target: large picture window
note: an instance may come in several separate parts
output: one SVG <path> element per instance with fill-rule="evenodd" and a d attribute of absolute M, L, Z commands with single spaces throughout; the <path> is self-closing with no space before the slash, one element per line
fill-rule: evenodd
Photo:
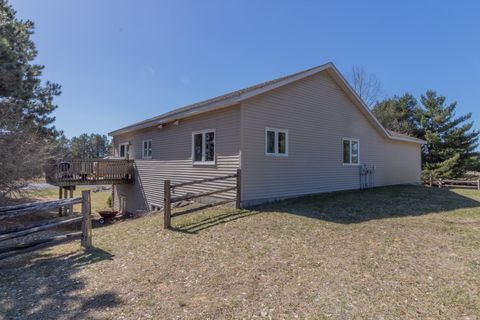
<path fill-rule="evenodd" d="M 198 131 L 192 133 L 192 158 L 194 164 L 215 164 L 215 129 L 209 129 L 207 130 Z"/>
<path fill-rule="evenodd" d="M 347 138 L 343 138 L 343 164 L 348 165 L 358 165 L 360 161 L 360 143 L 358 139 Z"/>
<path fill-rule="evenodd" d="M 266 155 L 283 156 L 288 156 L 288 130 L 282 129 L 266 128 L 265 135 L 265 151 Z"/>

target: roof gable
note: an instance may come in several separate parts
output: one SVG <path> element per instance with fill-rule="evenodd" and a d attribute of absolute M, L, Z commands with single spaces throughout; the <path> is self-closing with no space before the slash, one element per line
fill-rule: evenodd
<path fill-rule="evenodd" d="M 341 88 L 367 118 L 375 128 L 387 138 L 395 140 L 418 143 L 422 144 L 426 141 L 404 135 L 395 134 L 386 130 L 375 117 L 334 65 L 330 62 L 325 64 L 272 80 L 232 92 L 170 111 L 160 115 L 108 133 L 111 136 L 159 125 L 205 112 L 227 107 L 237 104 L 245 100 L 304 78 L 317 74 L 323 71 L 327 71 Z"/>

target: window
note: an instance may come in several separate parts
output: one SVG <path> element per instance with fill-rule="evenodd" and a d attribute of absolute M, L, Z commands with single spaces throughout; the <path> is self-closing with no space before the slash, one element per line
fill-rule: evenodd
<path fill-rule="evenodd" d="M 163 208 L 159 205 L 153 204 L 151 206 L 151 211 L 161 211 L 162 209 Z"/>
<path fill-rule="evenodd" d="M 360 154 L 359 139 L 345 138 L 343 140 L 343 164 L 348 165 L 358 165 L 360 161 Z"/>
<path fill-rule="evenodd" d="M 192 158 L 194 164 L 215 164 L 215 129 L 209 129 L 207 130 L 198 131 L 192 133 Z"/>
<path fill-rule="evenodd" d="M 280 129 L 266 128 L 265 139 L 265 151 L 266 155 L 283 156 L 288 156 L 288 130 Z"/>
<path fill-rule="evenodd" d="M 119 151 L 118 153 L 119 157 L 124 158 L 129 158 L 129 143 L 123 143 L 119 144 Z"/>
<path fill-rule="evenodd" d="M 150 159 L 152 156 L 152 140 L 144 140 L 142 144 L 143 144 L 143 148 L 142 157 L 145 159 Z"/>

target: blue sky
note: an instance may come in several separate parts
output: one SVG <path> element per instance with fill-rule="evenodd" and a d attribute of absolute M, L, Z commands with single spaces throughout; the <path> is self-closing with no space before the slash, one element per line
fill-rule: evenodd
<path fill-rule="evenodd" d="M 69 137 L 86 132 L 104 133 L 190 103 L 331 61 L 347 76 L 353 66 L 362 66 L 381 80 L 385 97 L 409 92 L 417 96 L 429 89 L 434 89 L 451 101 L 458 101 L 458 114 L 473 112 L 476 128 L 480 128 L 480 3 L 473 1 L 182 1 L 13 0 L 12 4 L 22 19 L 32 19 L 36 24 L 34 38 L 39 54 L 36 62 L 45 65 L 44 78 L 62 85 L 62 95 L 55 100 L 58 105 L 56 126 Z"/>

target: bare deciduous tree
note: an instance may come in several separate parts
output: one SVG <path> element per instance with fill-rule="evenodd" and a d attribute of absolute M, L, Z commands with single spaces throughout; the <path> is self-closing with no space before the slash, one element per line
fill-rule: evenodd
<path fill-rule="evenodd" d="M 351 76 L 351 83 L 354 90 L 369 108 L 372 108 L 378 100 L 382 90 L 381 84 L 377 77 L 373 74 L 369 74 L 364 67 L 353 66 Z"/>
<path fill-rule="evenodd" d="M 0 151 L 0 166 L 3 170 L 0 170 L 0 198 L 12 192 L 18 191 L 30 179 L 40 176 L 42 165 L 49 156 L 52 149 L 52 144 L 45 141 L 41 134 L 37 133 L 38 129 L 31 129 L 23 127 L 18 121 L 18 116 L 14 114 L 2 112 L 2 117 L 0 120 Z"/>

